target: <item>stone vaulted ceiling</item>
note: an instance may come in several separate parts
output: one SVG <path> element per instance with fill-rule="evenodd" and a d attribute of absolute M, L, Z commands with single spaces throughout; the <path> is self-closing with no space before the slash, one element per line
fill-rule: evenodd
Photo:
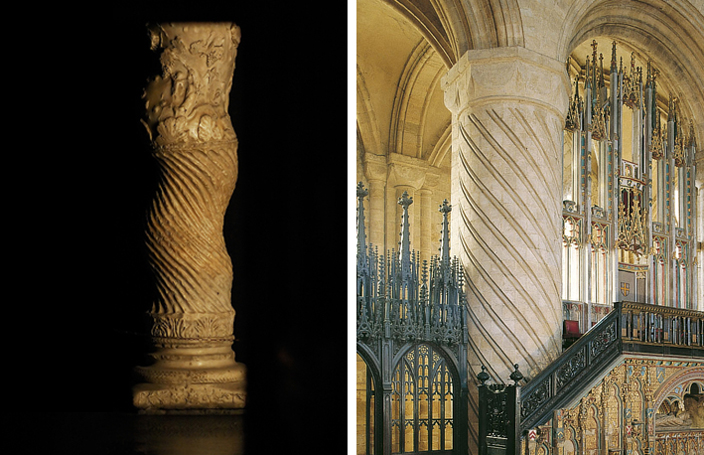
<path fill-rule="evenodd" d="M 444 104 L 440 80 L 447 70 L 447 62 L 441 46 L 430 44 L 420 27 L 397 9 L 380 0 L 358 0 L 357 8 L 357 123 L 360 146 L 364 153 L 380 156 L 398 154 L 425 161 L 432 166 L 441 166 L 449 148 L 450 114 Z M 433 33 L 440 33 L 440 42 L 445 34 L 438 28 Z M 427 16 L 432 16 L 432 9 L 426 9 Z"/>

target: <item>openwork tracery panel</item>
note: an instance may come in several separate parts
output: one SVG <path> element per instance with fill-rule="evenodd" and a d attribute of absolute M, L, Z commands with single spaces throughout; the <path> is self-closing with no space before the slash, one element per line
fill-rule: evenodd
<path fill-rule="evenodd" d="M 569 73 L 573 80 L 571 100 L 565 124 L 563 147 L 563 218 L 584 219 L 584 267 L 577 272 L 564 242 L 562 296 L 565 304 L 589 307 L 583 313 L 589 315 L 582 325 L 582 330 L 588 330 L 599 318 L 598 305 L 610 305 L 616 301 L 630 301 L 693 309 L 697 307 L 693 249 L 696 243 L 697 206 L 693 205 L 696 145 L 694 123 L 683 115 L 683 98 L 674 95 L 671 87 L 663 86 L 659 78 L 659 70 L 649 61 L 640 67 L 635 51 L 615 42 L 611 42 L 611 63 L 597 40 L 578 47 L 587 53 L 586 59 L 575 53 L 570 58 Z M 577 280 L 583 283 L 581 295 L 576 300 L 572 283 L 575 273 L 579 273 Z"/>
<path fill-rule="evenodd" d="M 451 373 L 445 360 L 437 351 L 427 344 L 414 345 L 401 359 L 394 370 L 392 378 L 392 453 L 401 453 L 451 450 L 453 446 L 453 427 L 454 423 L 453 408 L 454 388 Z"/>

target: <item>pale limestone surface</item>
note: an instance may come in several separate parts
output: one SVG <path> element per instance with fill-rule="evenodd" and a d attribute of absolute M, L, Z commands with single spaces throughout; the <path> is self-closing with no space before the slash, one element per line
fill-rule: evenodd
<path fill-rule="evenodd" d="M 562 64 L 522 48 L 499 49 L 471 51 L 465 54 L 443 80 L 447 104 L 453 115 L 453 188 L 453 203 L 457 214 L 453 219 L 453 251 L 460 256 L 468 278 L 471 322 L 468 328 L 474 349 L 468 361 L 477 372 L 483 364 L 497 378 L 508 378 L 516 362 L 525 374 L 532 377 L 561 352 L 560 338 L 562 321 L 560 288 L 561 274 L 561 150 L 560 137 L 566 112 L 569 83 Z"/>
<path fill-rule="evenodd" d="M 134 405 L 148 412 L 179 410 L 238 409 L 245 405 L 245 366 L 236 362 L 232 348 L 235 311 L 231 306 L 232 266 L 223 237 L 224 214 L 237 181 L 237 139 L 228 114 L 228 103 L 240 33 L 236 25 L 228 23 L 166 23 L 151 27 L 152 49 L 159 51 L 163 74 L 152 78 L 145 91 L 146 125 L 162 176 L 148 217 L 147 238 L 151 263 L 156 279 L 158 296 L 149 314 L 153 322 L 151 330 L 153 350 L 149 354 L 151 363 L 135 369 L 140 381 L 134 388 Z"/>

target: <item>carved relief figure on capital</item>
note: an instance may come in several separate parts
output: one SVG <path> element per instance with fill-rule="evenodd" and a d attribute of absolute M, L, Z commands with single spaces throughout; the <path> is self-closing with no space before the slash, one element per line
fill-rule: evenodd
<path fill-rule="evenodd" d="M 229 97 L 235 65 L 235 58 L 241 35 L 239 27 L 233 24 L 208 24 L 189 23 L 185 24 L 158 24 L 149 27 L 152 51 L 162 51 L 160 56 L 163 74 L 152 79 L 144 93 L 147 115 L 143 121 L 151 140 L 160 145 L 179 142 L 197 142 L 213 140 L 235 140 L 235 135 L 228 113 Z M 216 30 L 220 26 L 227 30 Z"/>

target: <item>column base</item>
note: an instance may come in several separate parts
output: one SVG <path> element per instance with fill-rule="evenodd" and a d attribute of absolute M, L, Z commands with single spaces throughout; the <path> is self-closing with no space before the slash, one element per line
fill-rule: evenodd
<path fill-rule="evenodd" d="M 137 382 L 133 387 L 133 405 L 140 410 L 149 413 L 163 413 L 167 411 L 190 411 L 187 413 L 216 413 L 223 410 L 240 410 L 245 407 L 246 395 L 246 368 L 244 364 L 235 362 L 231 346 L 232 342 L 228 340 L 213 341 L 197 340 L 162 340 L 149 355 L 153 363 L 147 366 L 139 366 L 135 368 Z"/>
<path fill-rule="evenodd" d="M 240 414 L 245 406 L 246 398 L 246 391 L 243 383 L 209 384 L 187 384 L 183 385 L 161 384 L 138 384 L 133 387 L 133 403 L 140 413 L 153 414 Z"/>

